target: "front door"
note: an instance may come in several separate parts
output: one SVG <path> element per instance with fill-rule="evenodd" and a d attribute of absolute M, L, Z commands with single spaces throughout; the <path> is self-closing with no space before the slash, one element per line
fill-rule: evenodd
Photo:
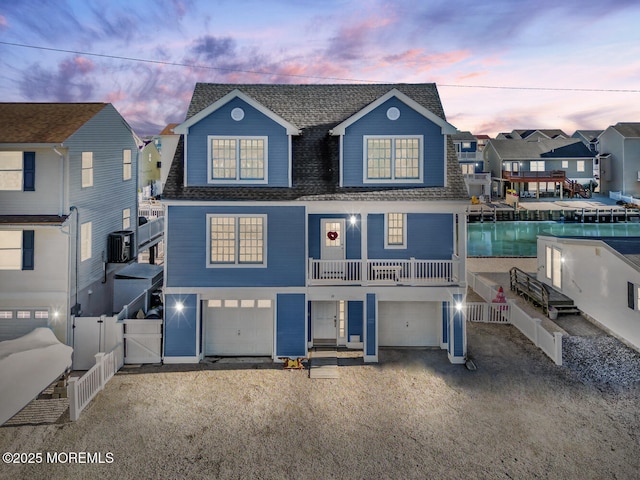
<path fill-rule="evenodd" d="M 345 244 L 344 240 L 345 224 L 345 219 L 321 219 L 321 260 L 345 260 Z"/>
<path fill-rule="evenodd" d="M 318 301 L 312 303 L 312 313 L 313 341 L 314 345 L 336 345 L 337 341 L 338 307 L 338 302 L 330 301 Z"/>

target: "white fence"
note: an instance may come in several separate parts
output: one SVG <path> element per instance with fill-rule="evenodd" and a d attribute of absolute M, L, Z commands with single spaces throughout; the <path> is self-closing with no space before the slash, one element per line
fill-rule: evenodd
<path fill-rule="evenodd" d="M 75 422 L 79 417 L 81 412 L 122 366 L 123 353 L 121 344 L 108 353 L 96 353 L 95 358 L 96 364 L 80 378 L 76 377 L 70 378 L 67 388 L 67 392 L 70 404 L 70 419 Z"/>
<path fill-rule="evenodd" d="M 162 319 L 127 319 L 123 321 L 124 327 L 125 354 L 124 359 L 124 364 L 132 364 L 157 363 L 161 362 Z"/>
<path fill-rule="evenodd" d="M 634 204 L 640 206 L 640 199 L 635 198 L 632 196 L 626 195 L 622 195 L 622 193 L 620 192 L 609 192 L 609 197 L 614 200 L 620 200 L 628 204 Z"/>
<path fill-rule="evenodd" d="M 506 304 L 473 302 L 467 303 L 467 320 L 476 322 L 507 323 L 514 325 L 519 330 L 558 365 L 562 365 L 562 334 L 558 332 L 549 332 L 543 327 L 540 319 L 531 317 L 512 300 L 508 300 Z M 489 285 L 472 272 L 468 272 L 468 285 L 484 299 L 490 302 L 497 294 L 497 289 L 493 286 Z"/>

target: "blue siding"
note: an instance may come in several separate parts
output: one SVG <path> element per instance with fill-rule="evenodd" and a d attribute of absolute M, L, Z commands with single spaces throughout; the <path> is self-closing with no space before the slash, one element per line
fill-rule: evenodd
<path fill-rule="evenodd" d="M 198 320 L 197 315 L 197 299 L 196 295 L 185 295 L 167 294 L 165 297 L 165 307 L 164 314 L 165 318 L 164 327 L 164 356 L 193 356 L 197 355 L 196 348 L 196 336 Z M 182 311 L 178 312 L 175 306 L 178 301 L 183 303 L 184 307 Z"/>
<path fill-rule="evenodd" d="M 340 219 L 345 218 L 346 238 L 346 259 L 361 259 L 361 216 L 356 214 L 357 220 L 356 225 L 351 225 L 349 219 L 352 215 L 340 214 L 313 214 L 308 216 L 309 242 L 309 257 L 316 259 L 320 259 L 321 251 L 320 245 L 321 237 L 324 239 L 321 229 L 321 219 Z"/>
<path fill-rule="evenodd" d="M 368 216 L 368 258 L 377 259 L 407 259 L 413 257 L 419 259 L 450 260 L 454 252 L 453 229 L 453 214 L 407 214 L 407 249 L 384 249 L 385 234 L 383 214 L 373 214 Z"/>
<path fill-rule="evenodd" d="M 288 187 L 289 183 L 289 143 L 285 128 L 251 106 L 239 98 L 235 98 L 196 124 L 190 127 L 187 137 L 187 185 L 198 186 L 207 185 L 208 148 L 207 135 L 236 136 L 268 136 L 268 186 Z M 246 114 L 241 121 L 234 121 L 231 117 L 231 111 L 237 107 L 242 108 Z M 216 182 L 217 186 L 225 184 Z M 236 182 L 229 185 L 237 185 Z"/>
<path fill-rule="evenodd" d="M 376 355 L 376 309 L 377 303 L 375 294 L 367 294 L 366 299 L 367 304 L 366 315 L 366 336 L 365 355 Z"/>
<path fill-rule="evenodd" d="M 444 137 L 441 132 L 441 127 L 432 122 L 394 97 L 385 102 L 364 117 L 347 127 L 343 142 L 343 181 L 345 186 L 360 186 L 365 185 L 363 181 L 363 135 L 422 135 L 424 151 L 423 180 L 422 184 L 410 183 L 404 185 L 417 186 L 444 186 Z M 387 110 L 393 106 L 397 107 L 401 111 L 400 119 L 393 121 L 389 120 L 386 115 Z M 375 184 L 367 183 L 369 187 Z M 393 185 L 403 185 L 401 182 Z"/>
<path fill-rule="evenodd" d="M 347 306 L 348 328 L 348 335 L 360 335 L 361 342 L 363 339 L 363 315 L 364 301 L 348 301 Z"/>
<path fill-rule="evenodd" d="M 306 298 L 304 294 L 277 294 L 277 313 L 276 356 L 299 357 L 303 357 L 307 355 L 307 350 L 305 336 L 305 329 L 307 306 Z"/>
<path fill-rule="evenodd" d="M 464 318 L 463 311 L 454 308 L 453 314 L 451 338 L 453 346 L 448 351 L 454 356 L 459 357 L 464 355 Z M 454 294 L 453 297 L 454 306 L 462 301 L 463 296 L 460 294 Z"/>
<path fill-rule="evenodd" d="M 253 207 L 245 206 L 231 207 L 209 206 L 168 206 L 167 211 L 167 244 L 166 260 L 167 286 L 191 287 L 212 286 L 234 287 L 243 286 L 305 286 L 306 257 L 305 252 L 305 207 Z M 267 268 L 251 268 L 243 267 L 207 268 L 207 214 L 267 214 L 267 240 L 266 244 Z"/>
<path fill-rule="evenodd" d="M 442 302 L 442 335 L 441 344 L 448 344 L 449 340 L 449 318 L 450 302 Z"/>

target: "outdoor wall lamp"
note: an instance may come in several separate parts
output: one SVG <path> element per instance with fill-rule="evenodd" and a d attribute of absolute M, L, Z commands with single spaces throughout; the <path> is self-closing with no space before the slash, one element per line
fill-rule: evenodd
<path fill-rule="evenodd" d="M 357 217 L 355 215 L 351 215 L 350 218 L 350 224 L 352 225 L 356 225 L 357 221 Z"/>
<path fill-rule="evenodd" d="M 175 308 L 177 312 L 182 312 L 184 308 L 184 304 L 180 301 L 177 301 L 175 304 Z"/>

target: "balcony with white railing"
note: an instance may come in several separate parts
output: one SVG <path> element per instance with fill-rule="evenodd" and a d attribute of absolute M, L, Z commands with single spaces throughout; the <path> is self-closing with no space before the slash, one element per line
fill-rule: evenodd
<path fill-rule="evenodd" d="M 146 249 L 158 243 L 163 239 L 164 231 L 164 216 L 159 216 L 138 227 L 137 234 L 137 243 L 139 251 Z"/>
<path fill-rule="evenodd" d="M 481 173 L 467 174 L 463 174 L 465 181 L 467 185 L 482 185 L 491 183 L 491 172 L 487 173 Z"/>
<path fill-rule="evenodd" d="M 425 260 L 412 258 L 407 260 L 384 260 L 378 259 L 356 260 L 322 260 L 310 258 L 308 268 L 308 285 L 397 285 L 420 286 L 440 286 L 457 284 L 459 280 L 459 258 L 455 255 L 452 260 Z"/>

